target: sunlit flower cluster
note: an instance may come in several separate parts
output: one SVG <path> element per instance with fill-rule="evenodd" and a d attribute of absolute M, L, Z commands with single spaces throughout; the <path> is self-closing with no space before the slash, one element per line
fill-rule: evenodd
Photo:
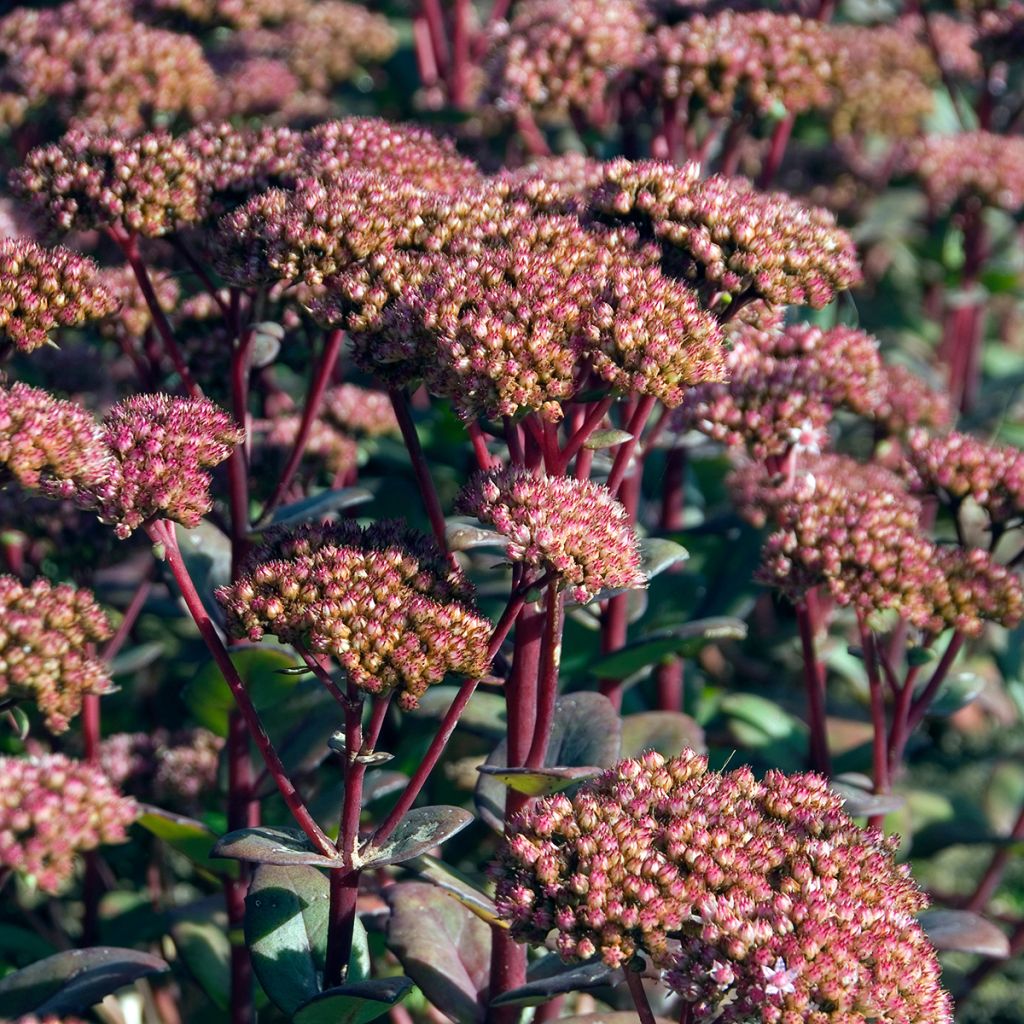
<path fill-rule="evenodd" d="M 1024 139 L 981 131 L 950 135 L 932 135 L 924 139 L 914 147 L 910 160 L 910 168 L 919 180 L 933 208 L 941 213 L 972 201 L 1013 213 L 1024 207 Z"/>
<path fill-rule="evenodd" d="M 842 801 L 820 776 L 769 772 L 758 782 L 747 767 L 725 774 L 708 772 L 706 759 L 688 750 L 670 760 L 652 752 L 619 763 L 570 798 L 562 794 L 536 801 L 511 823 L 492 873 L 497 880 L 496 906 L 518 940 L 540 943 L 554 930 L 556 949 L 570 962 L 598 956 L 610 966 L 625 967 L 637 956 L 649 957 L 700 1022 L 784 1024 L 809 1020 L 850 1024 L 950 1024 L 952 1003 L 941 987 L 939 963 L 914 915 L 928 904 L 903 867 L 894 864 L 895 843 L 874 830 L 862 830 L 842 811 Z"/>
<path fill-rule="evenodd" d="M 12 868 L 32 881 L 43 892 L 56 893 L 72 876 L 76 854 L 107 844 L 123 842 L 127 837 L 127 829 L 137 816 L 137 807 L 134 801 L 121 795 L 99 767 L 72 760 L 59 753 L 24 759 L 0 756 L 0 866 Z"/>
<path fill-rule="evenodd" d="M 267 634 L 335 658 L 353 685 L 374 695 L 395 690 L 400 706 L 412 709 L 430 685 L 440 682 L 449 671 L 478 677 L 486 670 L 490 623 L 471 608 L 472 588 L 464 574 L 449 568 L 443 555 L 429 538 L 388 521 L 363 529 L 349 521 L 277 533 L 253 554 L 240 580 L 216 593 L 227 612 L 230 631 L 255 641 Z"/>

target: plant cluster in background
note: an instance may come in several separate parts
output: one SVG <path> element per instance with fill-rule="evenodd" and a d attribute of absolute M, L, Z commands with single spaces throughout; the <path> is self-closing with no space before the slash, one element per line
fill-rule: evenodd
<path fill-rule="evenodd" d="M 1022 1024 L 1024 917 L 1024 270 L 1024 6 L 1018 0 L 740 3 L 637 0 L 68 0 L 17 4 L 0 19 L 0 1016 L 8 1022 L 392 1024 L 543 1024 L 551 1020 L 766 1024 Z"/>

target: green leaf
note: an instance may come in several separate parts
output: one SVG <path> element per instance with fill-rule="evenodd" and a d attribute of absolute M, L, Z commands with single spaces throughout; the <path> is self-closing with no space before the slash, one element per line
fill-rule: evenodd
<path fill-rule="evenodd" d="M 351 487 L 334 490 L 329 490 L 277 509 L 267 525 L 253 532 L 258 534 L 268 527 L 275 526 L 291 526 L 315 520 L 321 520 L 331 513 L 371 501 L 374 497 L 371 491 L 361 487 Z"/>
<path fill-rule="evenodd" d="M 238 867 L 234 864 L 210 864 L 209 859 L 218 838 L 217 834 L 200 821 L 147 805 L 141 805 L 142 814 L 135 820 L 137 824 L 185 856 L 200 868 L 213 873 L 233 877 L 238 877 Z"/>
<path fill-rule="evenodd" d="M 746 749 L 757 753 L 761 760 L 785 771 L 797 771 L 802 769 L 806 750 L 806 725 L 770 700 L 751 693 L 726 694 L 720 702 L 719 709 L 726 718 L 730 734 L 736 743 Z"/>
<path fill-rule="evenodd" d="M 931 704 L 927 707 L 926 712 L 929 717 L 946 717 L 955 713 L 975 700 L 985 688 L 985 681 L 974 672 L 958 672 L 950 675 L 944 680 Z"/>
<path fill-rule="evenodd" d="M 445 534 L 448 548 L 452 551 L 467 551 L 482 547 L 505 548 L 509 540 L 502 534 L 483 526 L 479 520 L 466 517 L 452 517 L 446 520 Z"/>
<path fill-rule="evenodd" d="M 211 852 L 211 857 L 229 858 L 257 863 L 286 866 L 291 865 L 313 865 L 333 869 L 340 869 L 344 866 L 341 856 L 329 857 L 315 851 L 306 835 L 299 828 L 260 826 L 231 832 L 220 838 Z"/>
<path fill-rule="evenodd" d="M 214 622 L 222 625 L 224 621 L 224 610 L 214 596 L 214 592 L 218 587 L 230 584 L 232 551 L 230 538 L 213 524 L 204 518 L 195 528 L 187 529 L 179 524 L 175 525 L 176 538 L 184 561 L 205 609 Z"/>
<path fill-rule="evenodd" d="M 52 943 L 29 930 L 8 924 L 0 923 L 0 960 L 9 964 L 45 958 L 56 951 Z"/>
<path fill-rule="evenodd" d="M 580 692 L 559 697 L 556 702 L 550 738 L 544 761 L 544 768 L 563 768 L 584 767 L 589 769 L 609 767 L 618 760 L 621 747 L 622 721 L 611 702 L 600 693 Z M 500 832 L 504 827 L 505 786 L 496 778 L 483 772 L 476 786 L 475 799 L 480 816 L 490 825 Z M 507 744 L 503 739 L 488 758 L 486 764 L 496 768 L 507 768 Z"/>
<path fill-rule="evenodd" d="M 494 901 L 486 893 L 482 891 L 465 876 L 447 864 L 428 854 L 424 854 L 404 863 L 405 868 L 426 879 L 449 894 L 482 920 L 490 925 L 499 921 Z"/>
<path fill-rule="evenodd" d="M 20 705 L 16 704 L 7 709 L 7 715 L 17 737 L 20 741 L 26 739 L 29 734 L 30 728 L 30 720 L 26 711 Z"/>
<path fill-rule="evenodd" d="M 131 675 L 154 663 L 165 654 L 165 645 L 160 642 L 150 642 L 131 647 L 117 655 L 110 665 L 110 673 L 112 677 Z"/>
<path fill-rule="evenodd" d="M 281 674 L 281 669 L 295 667 L 295 658 L 281 649 L 270 646 L 242 648 L 231 652 L 230 656 L 257 710 L 263 711 L 284 701 L 295 691 L 298 681 L 294 675 Z M 229 713 L 235 708 L 234 698 L 216 663 L 210 660 L 183 690 L 183 699 L 198 723 L 221 737 L 227 737 Z"/>
<path fill-rule="evenodd" d="M 314 771 L 330 754 L 329 739 L 344 724 L 344 714 L 339 704 L 323 690 L 324 696 L 329 698 L 319 706 L 312 708 L 287 734 L 276 746 L 287 776 L 294 781 Z M 259 791 L 259 796 L 265 797 L 277 791 L 276 783 L 269 774 Z"/>
<path fill-rule="evenodd" d="M 255 869 L 246 900 L 245 936 L 258 980 L 270 999 L 285 1013 L 291 1014 L 319 993 L 325 963 L 329 915 L 329 881 L 317 868 L 303 865 L 282 866 L 262 864 Z M 370 968 L 366 931 L 357 917 L 349 967 L 348 982 L 362 980 L 368 976 Z"/>
<path fill-rule="evenodd" d="M 478 767 L 479 772 L 494 778 L 512 790 L 533 797 L 549 795 L 563 790 L 583 780 L 597 776 L 603 769 L 597 766 L 559 767 L 534 769 L 528 768 L 511 768 L 486 764 Z"/>
<path fill-rule="evenodd" d="M 387 943 L 407 974 L 423 992 L 428 1000 L 460 1024 L 482 1024 L 485 1014 L 483 995 L 490 981 L 491 928 L 441 889 L 424 882 L 405 882 L 385 888 L 384 895 L 392 912 L 388 920 Z"/>
<path fill-rule="evenodd" d="M 226 1012 L 230 1004 L 230 979 L 231 945 L 228 935 L 228 924 L 223 897 L 215 896 L 186 907 L 175 913 L 170 933 L 179 956 L 195 981 L 219 1010 Z"/>
<path fill-rule="evenodd" d="M 653 538 L 649 537 L 642 539 L 640 543 L 641 563 L 641 570 L 648 579 L 653 578 L 668 569 L 685 561 L 690 557 L 686 548 L 674 541 L 664 538 Z"/>
<path fill-rule="evenodd" d="M 939 950 L 972 953 L 984 956 L 1005 959 L 1011 954 L 1007 936 L 1000 928 L 980 915 L 967 911 L 932 908 L 919 913 L 918 918 L 931 943 Z"/>
<path fill-rule="evenodd" d="M 491 1002 L 491 1006 L 529 1006 L 542 1005 L 562 994 L 604 987 L 615 983 L 616 979 L 621 980 L 621 972 L 612 968 L 600 961 L 566 967 L 557 955 L 552 954 L 538 962 L 530 971 L 531 975 L 539 975 L 528 980 L 526 984 L 502 994 Z"/>
<path fill-rule="evenodd" d="M 507 719 L 505 698 L 500 695 L 478 691 L 474 693 L 459 720 L 459 727 L 481 735 L 497 738 L 505 735 Z M 442 685 L 432 687 L 420 698 L 418 707 L 408 713 L 415 717 L 439 719 L 446 713 L 458 691 L 459 687 Z"/>
<path fill-rule="evenodd" d="M 618 446 L 631 439 L 634 435 L 624 430 L 611 428 L 607 429 L 594 431 L 584 443 L 584 448 L 592 450 L 606 449 Z"/>
<path fill-rule="evenodd" d="M 0 979 L 0 1004 L 5 1014 L 13 1016 L 34 1013 L 39 1016 L 83 1013 L 111 993 L 149 975 L 169 970 L 168 964 L 158 957 L 134 950 L 115 947 L 92 947 L 59 952 Z"/>
<path fill-rule="evenodd" d="M 365 869 L 401 862 L 426 852 L 455 835 L 473 822 L 474 816 L 464 809 L 451 806 L 434 806 L 411 809 L 402 819 L 388 838 L 377 847 L 368 842 L 360 848 L 355 859 L 358 868 Z"/>
<path fill-rule="evenodd" d="M 313 998 L 293 1015 L 293 1024 L 367 1024 L 386 1013 L 408 995 L 414 984 L 409 978 L 399 976 L 361 981 L 330 989 Z"/>
<path fill-rule="evenodd" d="M 706 749 L 704 732 L 700 725 L 691 717 L 680 712 L 651 711 L 625 716 L 622 721 L 622 744 L 621 757 L 626 758 L 636 757 L 645 750 L 654 750 L 667 757 L 676 756 L 686 748 L 702 754 Z"/>
<path fill-rule="evenodd" d="M 694 621 L 680 626 L 657 630 L 609 654 L 600 656 L 588 666 L 588 671 L 599 678 L 623 679 L 670 656 L 692 657 L 709 644 L 729 639 L 745 639 L 748 627 L 741 619 L 723 616 Z"/>

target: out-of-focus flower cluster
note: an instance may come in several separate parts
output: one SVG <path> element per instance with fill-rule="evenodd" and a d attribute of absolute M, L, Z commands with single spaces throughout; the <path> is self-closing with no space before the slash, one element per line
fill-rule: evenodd
<path fill-rule="evenodd" d="M 652 752 L 614 766 L 571 798 L 561 794 L 535 802 L 511 823 L 493 873 L 497 881 L 496 906 L 518 940 L 541 943 L 554 928 L 558 952 L 569 961 L 599 956 L 608 965 L 626 967 L 636 955 L 649 957 L 692 1009 L 694 1021 L 779 1024 L 809 1020 L 850 1024 L 950 1024 L 952 1003 L 942 988 L 936 955 L 914 915 L 928 904 L 903 867 L 894 863 L 895 841 L 855 825 L 822 777 L 769 771 L 760 782 L 745 768 L 726 774 L 708 772 L 706 759 L 686 750 L 670 760 Z"/>
<path fill-rule="evenodd" d="M 66 584 L 54 585 L 40 578 L 27 587 L 13 576 L 0 576 L 0 700 L 9 701 L 29 700 L 36 705 L 50 731 L 56 733 L 66 731 L 71 721 L 81 710 L 84 695 L 107 693 L 112 683 L 107 668 L 90 650 L 90 646 L 111 636 L 110 622 L 90 591 Z"/>
<path fill-rule="evenodd" d="M 642 5 L 632 0 L 584 0 L 569 5 L 556 0 L 527 0 L 517 5 L 513 21 L 496 25 L 488 55 L 483 102 L 493 104 L 499 111 L 515 114 L 529 113 L 546 122 L 565 121 L 574 113 L 600 121 L 600 108 L 607 103 L 609 91 L 622 74 L 639 63 L 645 42 L 645 18 Z"/>
<path fill-rule="evenodd" d="M 354 686 L 374 694 L 395 690 L 400 706 L 412 709 L 429 686 L 442 680 L 448 671 L 479 677 L 486 670 L 491 624 L 472 609 L 472 587 L 461 571 L 452 570 L 432 540 L 390 521 L 362 529 L 349 521 L 278 532 L 251 556 L 239 581 L 216 592 L 228 615 L 228 627 L 233 634 L 259 640 L 266 634 L 336 658 Z"/>
<path fill-rule="evenodd" d="M 699 166 L 691 163 L 680 168 L 651 161 L 633 163 L 622 158 L 608 164 L 605 181 L 594 193 L 593 204 L 602 215 L 639 224 L 662 243 L 667 269 L 704 288 L 708 301 L 723 294 L 732 300 L 758 297 L 775 304 L 808 304 L 817 308 L 830 302 L 837 292 L 859 282 L 861 273 L 853 243 L 827 211 L 802 205 L 782 193 L 757 193 L 747 181 L 716 176 L 701 181 Z"/>
<path fill-rule="evenodd" d="M 916 144 L 908 161 L 910 169 L 920 181 L 935 212 L 946 212 L 972 202 L 1015 213 L 1024 208 L 1024 138 L 976 131 L 949 135 L 931 135 Z"/>
<path fill-rule="evenodd" d="M 677 431 L 696 430 L 732 447 L 744 447 L 758 460 L 784 455 L 795 446 L 813 451 L 826 448 L 827 428 L 837 408 L 869 416 L 877 402 L 883 385 L 882 368 L 876 340 L 861 331 L 839 326 L 826 331 L 800 324 L 781 329 L 745 327 L 733 332 L 733 345 L 727 357 L 726 383 L 703 383 L 690 390 L 672 422 Z"/>
<path fill-rule="evenodd" d="M 100 764 L 112 783 L 127 794 L 177 808 L 194 809 L 199 807 L 204 797 L 215 787 L 219 754 L 225 743 L 222 739 L 206 729 L 197 728 L 169 732 L 161 728 L 149 733 L 119 733 L 104 739 L 100 746 Z"/>
<path fill-rule="evenodd" d="M 96 265 L 90 260 L 62 247 L 47 249 L 27 239 L 5 239 L 0 242 L 0 340 L 5 338 L 21 351 L 31 351 L 48 342 L 52 331 L 59 327 L 74 327 L 87 321 L 104 317 L 116 310 L 116 300 L 101 283 Z"/>
<path fill-rule="evenodd" d="M 798 600 L 808 588 L 823 584 L 839 605 L 850 605 L 867 618 L 884 611 L 895 611 L 911 625 L 933 635 L 951 627 L 967 635 L 979 635 L 986 619 L 1012 627 L 1024 618 L 1024 596 L 1018 576 L 981 550 L 942 547 L 931 540 L 920 529 L 920 506 L 896 478 L 874 466 L 864 467 L 846 456 L 823 456 L 805 462 L 792 483 L 782 483 L 773 491 L 770 482 L 759 492 L 777 529 L 765 543 L 761 576 Z M 748 477 L 740 483 L 747 496 L 756 491 Z"/>
<path fill-rule="evenodd" d="M 125 841 L 127 828 L 138 815 L 134 800 L 122 796 L 99 767 L 72 760 L 59 753 L 30 758 L 0 757 L 0 865 L 11 868 L 32 880 L 43 892 L 56 893 L 73 874 L 75 855 L 102 845 Z"/>
<path fill-rule="evenodd" d="M 511 468 L 479 475 L 461 494 L 457 504 L 459 510 L 493 526 L 508 539 L 506 551 L 511 561 L 551 575 L 567 587 L 575 600 L 585 604 L 603 590 L 643 588 L 648 584 L 641 567 L 637 537 L 624 508 L 603 485 L 570 477 L 537 476 L 521 469 Z"/>

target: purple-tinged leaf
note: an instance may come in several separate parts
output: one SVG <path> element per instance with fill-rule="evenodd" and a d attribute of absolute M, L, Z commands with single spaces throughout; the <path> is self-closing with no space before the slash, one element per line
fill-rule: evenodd
<path fill-rule="evenodd" d="M 491 931 L 487 925 L 446 892 L 428 883 L 407 882 L 388 887 L 383 894 L 391 909 L 387 933 L 388 946 L 398 958 L 405 972 L 419 987 L 431 1003 L 458 1024 L 482 1024 L 486 1013 L 483 996 L 490 979 Z"/>
<path fill-rule="evenodd" d="M 317 853 L 313 848 L 309 840 L 301 830 L 285 827 L 261 826 L 234 831 L 223 836 L 212 849 L 210 856 L 277 865 L 311 865 L 333 869 L 341 869 L 344 865 L 341 857 L 330 857 Z"/>
<path fill-rule="evenodd" d="M 413 987 L 413 982 L 408 978 L 400 976 L 360 981 L 327 990 L 312 999 L 296 1012 L 292 1018 L 293 1024 L 367 1024 L 385 1014 L 407 996 Z"/>
<path fill-rule="evenodd" d="M 474 820 L 474 816 L 464 809 L 451 806 L 434 806 L 413 809 L 406 814 L 389 837 L 378 846 L 367 843 L 360 848 L 355 859 L 357 866 L 366 869 L 401 862 L 427 852 L 464 829 Z"/>
<path fill-rule="evenodd" d="M 478 767 L 480 773 L 496 779 L 508 788 L 520 793 L 533 797 L 549 795 L 561 791 L 578 782 L 597 776 L 604 770 L 598 766 L 556 767 L 535 769 L 525 768 L 510 768 L 486 764 Z"/>
<path fill-rule="evenodd" d="M 622 719 L 622 757 L 635 757 L 646 750 L 654 750 L 667 757 L 676 756 L 686 748 L 702 754 L 706 749 L 704 732 L 700 725 L 691 717 L 680 712 L 651 711 L 628 715 Z"/>
<path fill-rule="evenodd" d="M 1002 959 L 1009 957 L 1010 949 L 1007 936 L 999 927 L 980 915 L 969 911 L 934 908 L 919 913 L 918 918 L 931 943 L 939 950 L 963 952 Z"/>

